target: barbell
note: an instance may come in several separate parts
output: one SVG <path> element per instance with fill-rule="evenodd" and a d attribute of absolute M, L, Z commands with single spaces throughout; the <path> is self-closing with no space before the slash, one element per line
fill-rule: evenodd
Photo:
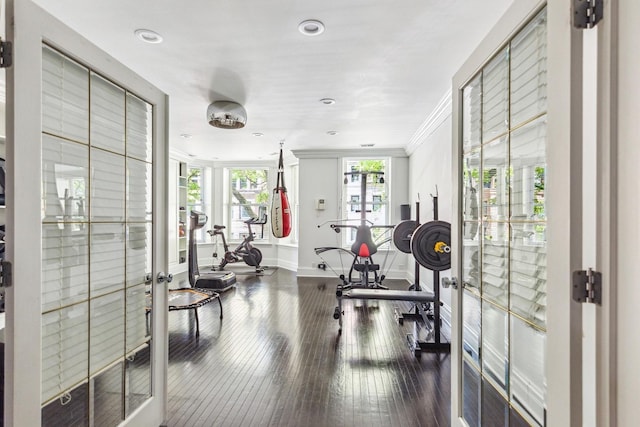
<path fill-rule="evenodd" d="M 393 236 L 393 241 L 397 249 L 405 253 L 411 253 L 418 264 L 427 269 L 435 271 L 441 271 L 449 269 L 451 265 L 451 228 L 450 223 L 443 221 L 431 221 L 420 225 L 414 220 L 401 221 L 394 229 Z"/>

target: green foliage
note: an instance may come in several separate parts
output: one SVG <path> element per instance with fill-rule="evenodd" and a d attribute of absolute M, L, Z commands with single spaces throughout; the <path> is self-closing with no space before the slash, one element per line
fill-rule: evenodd
<path fill-rule="evenodd" d="M 541 217 L 545 216 L 545 193 L 545 176 L 546 170 L 544 166 L 536 166 L 534 173 L 534 189 L 535 187 L 534 196 L 534 208 L 533 206 L 534 215 Z"/>
<path fill-rule="evenodd" d="M 191 205 L 198 204 L 202 203 L 203 198 L 202 191 L 202 169 L 196 168 L 191 168 L 188 170 L 187 183 L 187 202 Z"/>
<path fill-rule="evenodd" d="M 236 203 L 242 206 L 244 216 L 249 217 L 257 217 L 258 215 L 251 207 L 252 204 L 258 204 L 267 205 L 270 193 L 267 187 L 267 169 L 231 169 L 231 191 Z M 252 200 L 247 200 L 248 195 Z M 235 185 L 239 181 L 241 185 Z"/>
<path fill-rule="evenodd" d="M 365 172 L 379 172 L 384 171 L 384 164 L 385 164 L 384 160 L 378 159 L 379 160 L 369 159 L 367 160 L 359 160 L 357 167 L 358 171 Z"/>

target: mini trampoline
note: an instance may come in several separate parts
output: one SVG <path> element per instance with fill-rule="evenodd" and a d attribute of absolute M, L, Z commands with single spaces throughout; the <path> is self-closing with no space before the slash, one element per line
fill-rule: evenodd
<path fill-rule="evenodd" d="M 199 322 L 197 309 L 217 299 L 220 307 L 220 319 L 223 319 L 223 311 L 219 293 L 209 289 L 191 288 L 180 288 L 176 289 L 170 289 L 168 292 L 168 311 L 187 310 L 193 310 L 195 315 L 196 327 L 196 337 L 199 337 Z M 147 308 L 146 306 L 147 316 L 151 309 L 151 296 L 150 293 L 147 297 Z"/>

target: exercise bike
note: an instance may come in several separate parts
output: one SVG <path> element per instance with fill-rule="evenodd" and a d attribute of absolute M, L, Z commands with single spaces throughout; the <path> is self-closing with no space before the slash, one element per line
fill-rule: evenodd
<path fill-rule="evenodd" d="M 227 264 L 234 263 L 241 261 L 245 262 L 249 266 L 255 267 L 255 272 L 260 273 L 264 271 L 264 268 L 260 266 L 262 259 L 262 252 L 251 244 L 255 237 L 254 233 L 251 228 L 252 225 L 261 225 L 263 228 L 267 221 L 267 214 L 261 206 L 260 211 L 260 216 L 256 218 L 251 218 L 243 222 L 247 225 L 248 233 L 240 244 L 235 249 L 230 250 L 224 234 L 225 225 L 214 225 L 212 230 L 206 231 L 212 238 L 216 238 L 221 235 L 224 249 L 224 254 L 218 266 L 213 265 L 212 270 L 222 271 Z M 218 252 L 213 252 L 213 259 L 218 258 Z"/>

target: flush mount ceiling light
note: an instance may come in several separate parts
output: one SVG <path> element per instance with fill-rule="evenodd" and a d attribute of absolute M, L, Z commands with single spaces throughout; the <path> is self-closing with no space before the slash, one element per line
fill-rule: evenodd
<path fill-rule="evenodd" d="M 242 128 L 246 125 L 247 117 L 246 110 L 238 103 L 230 101 L 215 101 L 210 104 L 207 110 L 207 118 L 210 125 L 224 129 L 237 129 Z"/>
<path fill-rule="evenodd" d="M 327 131 L 326 133 L 329 135 L 333 136 L 339 133 L 336 131 Z"/>
<path fill-rule="evenodd" d="M 302 34 L 309 36 L 316 36 L 321 34 L 324 32 L 325 28 L 324 24 L 318 20 L 313 19 L 309 20 L 305 20 L 299 24 L 298 29 Z"/>
<path fill-rule="evenodd" d="M 261 137 L 265 134 L 258 132 L 256 132 L 252 134 L 254 137 Z"/>
<path fill-rule="evenodd" d="M 154 44 L 160 43 L 163 41 L 163 37 L 159 34 L 154 31 L 146 29 L 137 29 L 134 33 L 141 41 Z"/>
<path fill-rule="evenodd" d="M 182 137 L 184 139 L 188 139 L 192 138 L 192 135 L 187 133 L 183 133 L 179 135 L 181 136 L 179 137 Z"/>
<path fill-rule="evenodd" d="M 324 98 L 320 99 L 320 102 L 326 105 L 332 105 L 336 103 L 335 99 L 331 98 Z"/>

